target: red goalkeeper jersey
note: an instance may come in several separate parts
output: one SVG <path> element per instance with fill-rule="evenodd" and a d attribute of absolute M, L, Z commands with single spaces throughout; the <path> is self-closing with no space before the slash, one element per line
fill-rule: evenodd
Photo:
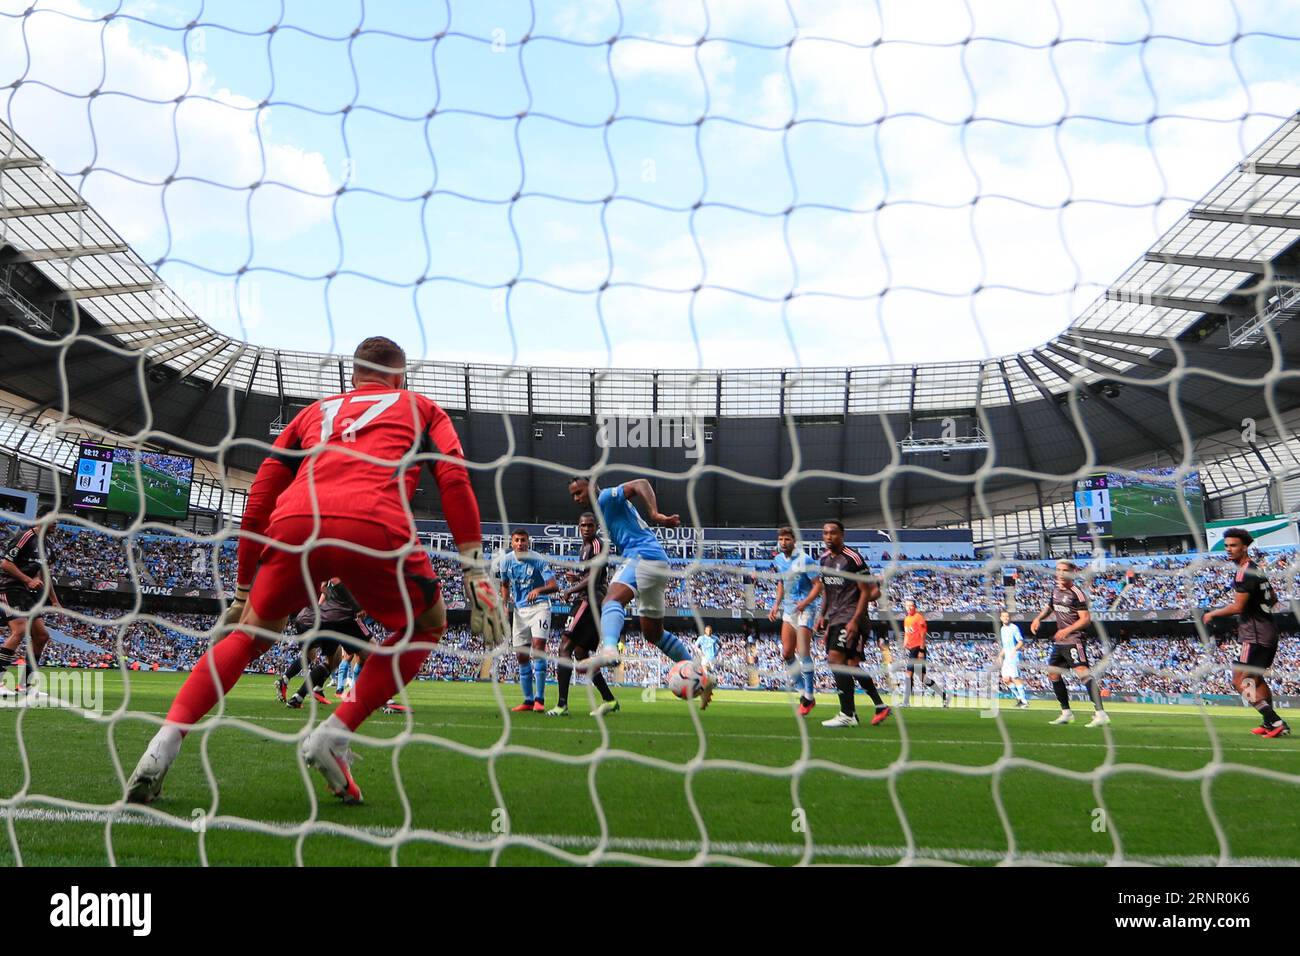
<path fill-rule="evenodd" d="M 349 392 L 317 401 L 298 414 L 279 437 L 251 487 L 242 527 L 260 534 L 275 519 L 293 516 L 345 517 L 375 522 L 390 528 L 414 528 L 408 505 L 418 485 L 421 466 L 432 465 L 451 533 L 458 544 L 481 540 L 480 516 L 463 459 L 462 445 L 448 416 L 436 403 L 421 394 L 370 382 Z M 248 584 L 261 547 L 241 538 L 239 582 Z M 431 462 L 427 455 L 437 452 L 453 459 Z"/>

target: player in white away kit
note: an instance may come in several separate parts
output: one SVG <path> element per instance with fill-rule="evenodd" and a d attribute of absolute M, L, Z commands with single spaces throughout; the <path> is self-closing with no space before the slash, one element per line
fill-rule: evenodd
<path fill-rule="evenodd" d="M 1030 707 L 1026 697 L 1024 682 L 1020 675 L 1019 665 L 1021 652 L 1025 642 L 1019 627 L 1011 622 L 1010 614 L 1004 610 L 1000 616 L 1000 648 L 998 659 L 1001 669 L 1001 679 L 1007 683 L 1017 700 L 1016 707 L 1022 709 Z"/>

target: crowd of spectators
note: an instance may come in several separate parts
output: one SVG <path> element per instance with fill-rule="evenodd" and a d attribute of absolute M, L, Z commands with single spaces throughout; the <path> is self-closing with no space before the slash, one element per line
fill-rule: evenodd
<path fill-rule="evenodd" d="M 179 613 L 132 615 L 126 611 L 109 608 L 70 607 L 75 614 L 52 612 L 45 615 L 47 627 L 74 640 L 100 649 L 98 655 L 73 643 L 53 640 L 47 647 L 43 663 L 54 666 L 116 666 L 119 658 L 128 666 L 137 665 L 151 669 L 188 670 L 208 646 L 208 635 L 215 624 L 215 618 L 207 615 Z M 81 663 L 93 657 L 95 664 Z"/>
<path fill-rule="evenodd" d="M 208 646 L 217 621 L 213 616 L 177 613 L 132 615 L 112 609 L 79 607 L 72 614 L 51 612 L 46 619 L 51 630 L 76 642 L 52 640 L 42 662 L 45 666 L 99 668 L 123 666 L 146 670 L 189 670 Z M 1135 636 L 1118 639 L 1107 652 L 1097 640 L 1090 643 L 1089 658 L 1104 662 L 1101 684 L 1104 693 L 1143 696 L 1232 695 L 1230 676 L 1236 643 L 1204 643 L 1196 637 Z M 941 686 L 958 694 L 986 694 L 997 671 L 998 644 L 989 633 L 951 633 L 930 641 L 928 667 Z M 780 689 L 787 686 L 786 669 L 774 634 L 722 635 L 713 674 L 724 688 Z M 485 672 L 483 647 L 468 631 L 453 627 L 419 672 L 418 680 L 476 681 L 493 672 L 499 681 L 514 683 L 518 677 L 515 654 L 501 653 Z M 621 682 L 626 685 L 663 686 L 671 662 L 633 631 L 625 635 Z M 1285 634 L 1269 681 L 1276 694 L 1300 696 L 1300 642 Z M 1030 640 L 1022 657 L 1022 671 L 1031 693 L 1051 697 L 1046 675 L 1048 642 Z M 868 641 L 865 666 L 892 689 L 903 676 L 904 657 L 892 643 L 888 668 L 880 645 Z M 302 641 L 289 634 L 249 668 L 262 675 L 280 672 L 300 650 Z M 828 693 L 834 689 L 821 642 L 813 642 L 818 688 Z M 678 631 L 678 635 L 694 647 L 696 634 Z"/>
<path fill-rule="evenodd" d="M 163 473 L 183 482 L 191 482 L 193 475 L 194 460 L 188 457 L 154 453 L 139 454 L 133 449 L 119 448 L 114 450 L 114 464 L 133 467 L 138 456 L 141 465 Z"/>
<path fill-rule="evenodd" d="M 156 533 L 119 534 L 66 522 L 46 536 L 46 548 L 56 577 L 86 582 L 92 590 L 100 581 L 137 582 L 145 586 L 232 592 L 236 560 L 236 542 L 232 539 L 207 541 Z M 1046 605 L 1052 585 L 1053 562 L 1006 560 L 997 565 L 968 561 L 877 563 L 870 570 L 885 575 L 889 606 L 896 610 L 910 597 L 931 620 L 949 614 L 994 614 L 1009 606 L 1023 619 Z M 1220 558 L 1200 554 L 1129 557 L 1086 563 L 1080 582 L 1089 592 L 1093 609 L 1111 612 L 1166 612 L 1164 616 L 1189 617 L 1197 609 L 1228 600 L 1233 570 Z M 718 612 L 748 612 L 762 618 L 774 600 L 778 577 L 770 561 L 674 561 L 667 601 L 670 608 Z M 1300 599 L 1295 549 L 1272 549 L 1258 555 L 1282 601 Z M 433 554 L 449 608 L 465 606 L 459 564 L 453 555 Z M 573 570 L 572 556 L 567 562 L 557 558 L 555 566 L 560 575 Z M 0 523 L 0 539 L 16 534 L 16 525 Z"/>
<path fill-rule="evenodd" d="M 63 522 L 51 533 L 45 534 L 45 552 L 57 578 L 89 582 L 130 582 L 133 576 L 143 585 L 174 588 L 195 588 L 216 591 L 219 580 L 227 592 L 233 590 L 238 544 L 232 539 L 217 541 L 200 541 L 175 535 L 155 533 L 113 534 L 106 531 Z M 0 539 L 9 540 L 19 529 L 13 524 L 0 521 Z"/>

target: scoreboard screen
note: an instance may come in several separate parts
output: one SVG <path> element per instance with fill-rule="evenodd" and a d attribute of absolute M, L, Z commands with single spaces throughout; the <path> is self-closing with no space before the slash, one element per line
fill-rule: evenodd
<path fill-rule="evenodd" d="M 1191 472 L 1180 476 L 1174 468 L 1146 470 L 1127 474 L 1116 473 L 1096 474 L 1075 482 L 1075 499 L 1077 531 L 1080 537 L 1128 538 L 1200 536 L 1205 528 L 1204 495 L 1199 473 Z M 1190 525 L 1183 511 L 1184 501 L 1193 520 Z"/>
<path fill-rule="evenodd" d="M 1110 537 L 1112 533 L 1112 518 L 1111 501 L 1107 475 L 1094 475 L 1076 482 L 1075 499 L 1077 529 L 1080 537 Z"/>
<path fill-rule="evenodd" d="M 142 513 L 148 519 L 181 520 L 188 517 L 194 458 L 85 442 L 81 445 L 70 498 L 72 507 L 133 515 Z"/>

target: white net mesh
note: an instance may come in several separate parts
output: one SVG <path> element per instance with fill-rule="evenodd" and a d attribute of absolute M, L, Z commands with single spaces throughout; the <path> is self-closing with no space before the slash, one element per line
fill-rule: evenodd
<path fill-rule="evenodd" d="M 1163 552 L 1105 556 L 1075 535 L 1074 480 L 1157 465 L 1199 475 L 1218 518 L 1290 511 L 1293 319 L 1300 180 L 1298 13 L 1268 3 L 942 4 L 808 2 L 331 4 L 0 3 L 0 216 L 1 484 L 60 497 L 41 540 L 63 607 L 46 610 L 45 699 L 5 693 L 0 797 L 10 860 L 25 862 L 1065 862 L 1297 862 L 1300 848 L 1249 826 L 1293 798 L 1300 768 L 1285 741 L 1245 740 L 1229 671 L 1239 647 L 1191 621 L 1231 595 L 1218 558 L 1180 553 L 1204 532 L 1186 498 L 1170 504 Z M 412 387 L 446 407 L 465 444 L 493 552 L 521 519 L 563 575 L 579 568 L 565 481 L 577 469 L 608 483 L 646 475 L 686 529 L 670 537 L 669 627 L 697 654 L 706 623 L 720 631 L 715 673 L 726 689 L 705 714 L 663 692 L 669 658 L 631 632 L 617 678 L 622 713 L 587 719 L 601 698 L 577 676 L 568 720 L 512 712 L 519 664 L 507 648 L 488 658 L 466 629 L 459 566 L 445 525 L 421 526 L 453 614 L 451 630 L 394 710 L 363 725 L 357 769 L 369 806 L 362 813 L 329 802 L 296 753 L 329 704 L 286 713 L 269 687 L 320 628 L 278 643 L 187 740 L 158 805 L 128 808 L 122 786 L 228 601 L 248 481 L 274 436 L 304 405 L 347 388 L 354 342 L 378 332 L 409 348 Z M 931 620 L 930 677 L 885 725 L 829 731 L 797 714 L 773 623 L 775 526 L 790 523 L 813 554 L 825 517 L 884 533 L 850 538 L 885 580 L 863 666 L 891 702 L 904 701 L 903 600 L 916 599 Z M 1005 607 L 1024 625 L 1048 598 L 1053 549 L 1094 551 L 1084 577 L 1098 627 L 1089 658 L 1116 717 L 1109 728 L 1049 728 L 1048 642 L 1030 641 L 1020 667 L 1038 705 L 1022 716 L 999 691 L 995 615 Z M 68 505 L 83 441 L 197 457 L 184 521 L 136 513 L 106 523 Z M 1300 695 L 1293 642 L 1283 640 L 1269 679 L 1279 707 Z M 600 439 L 610 422 L 684 426 L 692 440 Z M 1284 604 L 1294 601 L 1294 540 L 1266 554 Z M 820 719 L 836 710 L 823 642 L 814 641 Z M 166 475 L 128 461 L 140 500 L 167 492 Z M 951 550 L 969 527 L 983 556 Z M 763 528 L 760 538 L 704 529 Z"/>

